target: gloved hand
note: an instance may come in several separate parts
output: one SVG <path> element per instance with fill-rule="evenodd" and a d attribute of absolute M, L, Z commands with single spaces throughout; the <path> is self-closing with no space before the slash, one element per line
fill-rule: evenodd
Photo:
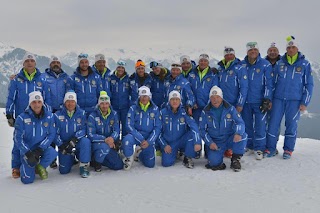
<path fill-rule="evenodd" d="M 41 156 L 43 154 L 43 150 L 40 148 L 38 148 L 32 151 L 30 150 L 26 153 L 25 154 L 25 158 L 29 165 L 33 166 L 34 165 L 38 164 Z"/>
<path fill-rule="evenodd" d="M 212 74 L 218 74 L 219 72 L 220 71 L 216 68 L 214 67 L 210 70 L 214 73 Z"/>
<path fill-rule="evenodd" d="M 14 127 L 15 122 L 15 118 L 14 120 L 13 115 L 9 114 L 6 115 L 6 116 L 8 124 L 10 127 Z"/>
<path fill-rule="evenodd" d="M 269 111 L 270 107 L 270 103 L 271 103 L 270 99 L 265 99 L 267 98 L 263 99 L 262 104 L 261 102 L 260 109 L 262 113 L 264 113 L 268 111 Z"/>
<path fill-rule="evenodd" d="M 70 142 L 64 143 L 60 146 L 59 145 L 59 149 L 62 153 L 62 154 L 66 155 L 67 154 L 73 154 L 75 150 L 76 144 L 78 141 L 78 139 L 74 137 L 69 141 Z"/>

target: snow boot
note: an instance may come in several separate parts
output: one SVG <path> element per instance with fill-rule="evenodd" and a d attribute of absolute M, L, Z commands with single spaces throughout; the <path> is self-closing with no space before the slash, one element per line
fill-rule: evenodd
<path fill-rule="evenodd" d="M 56 158 L 50 165 L 50 168 L 55 169 L 57 169 L 57 165 L 58 166 L 56 162 Z"/>
<path fill-rule="evenodd" d="M 264 153 L 264 157 L 267 158 L 273 157 L 277 155 L 278 155 L 278 150 L 276 149 L 275 151 L 271 152 L 269 150 L 265 150 Z"/>
<path fill-rule="evenodd" d="M 138 162 L 139 160 L 139 156 L 142 150 L 143 149 L 139 146 L 137 146 L 136 145 L 135 150 L 133 157 L 134 161 Z"/>
<path fill-rule="evenodd" d="M 179 150 L 178 151 L 176 157 L 177 160 L 183 160 L 184 158 L 184 152 Z"/>
<path fill-rule="evenodd" d="M 123 160 L 124 166 L 124 170 L 130 170 L 131 166 L 132 168 L 133 160 L 133 155 L 129 156 L 131 157 L 125 157 Z"/>
<path fill-rule="evenodd" d="M 233 154 L 232 149 L 227 149 L 224 153 L 224 157 L 229 158 L 233 157 L 232 156 L 232 152 Z"/>
<path fill-rule="evenodd" d="M 183 163 L 185 167 L 192 169 L 194 168 L 194 164 L 192 160 L 192 158 L 186 157 L 184 157 Z"/>
<path fill-rule="evenodd" d="M 20 177 L 20 169 L 16 168 L 13 168 L 12 171 L 12 176 L 15 180 L 16 179 Z"/>
<path fill-rule="evenodd" d="M 101 172 L 102 171 L 102 167 L 101 163 L 95 162 L 94 164 L 94 168 L 95 172 Z"/>
<path fill-rule="evenodd" d="M 40 178 L 41 179 L 43 180 L 48 178 L 48 173 L 44 167 L 42 165 L 38 164 L 37 163 L 35 170 L 36 174 L 39 174 Z"/>
<path fill-rule="evenodd" d="M 81 177 L 84 178 L 85 178 L 89 177 L 90 173 L 88 169 L 88 165 L 87 164 L 83 164 L 85 165 L 79 167 Z"/>
<path fill-rule="evenodd" d="M 263 152 L 259 150 L 258 151 L 254 151 L 255 156 L 256 160 L 262 160 L 264 156 Z"/>
<path fill-rule="evenodd" d="M 285 150 L 283 154 L 283 159 L 285 159 L 286 160 L 291 158 L 292 154 L 292 152 L 291 151 Z"/>
<path fill-rule="evenodd" d="M 241 164 L 240 162 L 242 155 L 238 154 L 233 154 L 231 159 L 231 163 L 230 168 L 234 170 L 236 172 L 242 171 L 241 170 Z"/>

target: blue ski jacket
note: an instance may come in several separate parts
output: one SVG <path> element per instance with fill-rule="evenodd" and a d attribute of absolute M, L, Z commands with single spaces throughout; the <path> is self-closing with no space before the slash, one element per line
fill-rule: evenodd
<path fill-rule="evenodd" d="M 111 101 L 112 107 L 117 110 L 124 109 L 128 109 L 130 106 L 130 99 L 129 101 L 130 95 L 130 81 L 129 77 L 126 72 L 125 74 L 126 75 L 121 78 L 117 77 L 115 73 L 110 76 L 110 83 Z"/>

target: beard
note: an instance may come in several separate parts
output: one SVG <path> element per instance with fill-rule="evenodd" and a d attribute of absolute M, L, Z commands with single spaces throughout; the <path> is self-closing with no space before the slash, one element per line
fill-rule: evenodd
<path fill-rule="evenodd" d="M 56 73 L 60 73 L 61 72 L 61 68 L 57 65 L 54 65 L 51 69 Z"/>

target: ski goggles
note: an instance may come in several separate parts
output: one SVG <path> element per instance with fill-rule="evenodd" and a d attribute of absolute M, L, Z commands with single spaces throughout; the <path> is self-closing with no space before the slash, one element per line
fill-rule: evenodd
<path fill-rule="evenodd" d="M 126 66 L 126 62 L 122 61 L 118 61 L 117 64 L 119 66 L 125 67 Z"/>
<path fill-rule="evenodd" d="M 153 62 L 150 62 L 150 67 L 151 69 L 155 67 L 162 67 L 162 64 L 155 61 L 151 61 Z"/>
<path fill-rule="evenodd" d="M 207 54 L 202 54 L 199 56 L 199 60 L 204 59 L 208 60 L 209 62 L 209 55 Z"/>
<path fill-rule="evenodd" d="M 83 53 L 79 54 L 78 58 L 81 59 L 87 59 L 88 58 L 88 54 L 84 54 Z"/>
<path fill-rule="evenodd" d="M 145 67 L 145 63 L 144 62 L 139 60 L 139 61 L 136 62 L 135 66 L 136 68 L 141 66 Z"/>
<path fill-rule="evenodd" d="M 108 102 L 109 100 L 109 98 L 107 97 L 100 97 L 99 100 L 103 102 Z"/>

